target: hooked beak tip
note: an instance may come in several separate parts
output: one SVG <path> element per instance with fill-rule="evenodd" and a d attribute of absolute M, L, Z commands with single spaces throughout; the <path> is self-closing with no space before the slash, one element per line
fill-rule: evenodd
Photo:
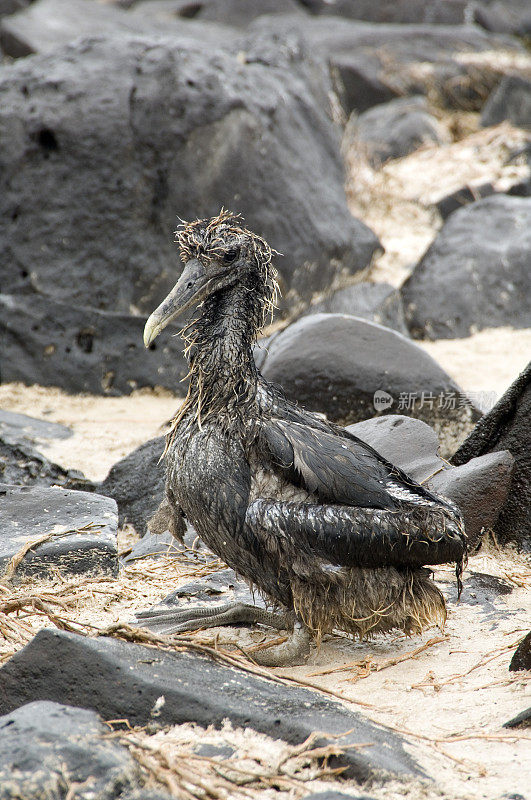
<path fill-rule="evenodd" d="M 148 319 L 144 328 L 143 339 L 146 350 L 150 346 L 160 331 L 160 327 L 154 319 L 153 320 L 153 313 Z"/>

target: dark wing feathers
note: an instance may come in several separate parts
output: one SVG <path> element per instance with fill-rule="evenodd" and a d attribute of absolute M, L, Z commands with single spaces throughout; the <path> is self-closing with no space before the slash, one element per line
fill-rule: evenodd
<path fill-rule="evenodd" d="M 409 567 L 414 568 L 453 561 L 461 563 L 466 552 L 466 537 L 458 522 L 443 508 L 436 510 L 420 506 L 409 511 L 372 510 L 334 505 L 329 506 L 256 500 L 248 507 L 246 520 L 257 536 L 279 538 L 292 546 L 321 557 L 327 562 L 338 566 L 376 568 L 384 566 Z"/>
<path fill-rule="evenodd" d="M 272 420 L 265 425 L 268 446 L 278 459 L 283 458 L 285 463 L 288 446 L 292 453 L 292 464 L 294 469 L 300 476 L 306 489 L 316 494 L 323 501 L 370 508 L 395 509 L 399 506 L 384 488 L 388 473 L 386 468 L 361 446 L 343 439 L 333 433 L 313 429 L 306 425 L 294 422 L 287 423 L 282 420 Z"/>
<path fill-rule="evenodd" d="M 247 522 L 258 536 L 289 541 L 295 547 L 305 548 L 337 568 L 354 566 L 375 567 L 383 566 L 412 567 L 457 561 L 459 574 L 466 555 L 466 537 L 459 511 L 448 501 L 433 494 L 386 460 L 371 447 L 348 432 L 289 402 L 269 388 L 261 394 L 265 412 L 260 423 L 260 437 L 263 450 L 268 453 L 271 467 L 287 472 L 291 481 L 315 494 L 323 505 L 258 499 L 247 508 Z"/>
<path fill-rule="evenodd" d="M 274 387 L 261 383 L 259 393 L 259 401 L 264 412 L 262 433 L 279 465 L 294 466 L 295 457 L 299 456 L 301 469 L 298 473 L 307 489 L 312 485 L 322 498 L 337 502 L 377 508 L 395 508 L 396 504 L 392 489 L 401 488 L 414 495 L 411 499 L 441 505 L 455 513 L 455 507 L 416 482 L 400 469 L 389 462 L 370 446 L 346 430 L 331 423 L 289 401 Z M 324 480 L 329 490 L 322 493 L 319 488 Z M 344 477 L 343 481 L 333 477 L 337 470 Z M 340 445 L 346 445 L 350 455 L 344 458 L 345 449 Z M 312 480 L 318 480 L 319 475 L 322 480 L 313 485 Z M 304 457 L 307 447 L 312 451 Z"/>

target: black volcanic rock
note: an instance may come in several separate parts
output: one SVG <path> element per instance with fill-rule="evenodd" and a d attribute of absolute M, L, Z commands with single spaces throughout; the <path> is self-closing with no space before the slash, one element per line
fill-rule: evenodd
<path fill-rule="evenodd" d="M 506 450 L 494 452 L 473 459 L 461 466 L 444 470 L 435 475 L 428 483 L 429 488 L 451 499 L 460 509 L 463 515 L 470 549 L 480 543 L 483 530 L 493 529 L 509 494 L 515 461 L 512 455 Z"/>
<path fill-rule="evenodd" d="M 512 34 L 522 37 L 528 36 L 531 32 L 531 10 L 528 0 L 479 0 L 473 9 L 474 21 L 487 30 L 507 34 Z"/>
<path fill-rule="evenodd" d="M 78 470 L 68 470 L 52 462 L 39 452 L 33 446 L 21 432 L 15 432 L 4 427 L 0 432 L 0 484 L 15 486 L 46 486 L 59 485 L 74 488 L 85 488 L 90 491 L 92 484 Z"/>
<path fill-rule="evenodd" d="M 402 287 L 406 319 L 413 337 L 430 339 L 464 337 L 482 328 L 509 325 L 516 327 L 528 327 L 531 323 L 531 314 L 528 299 L 531 294 L 531 271 L 529 267 L 529 253 L 531 246 L 531 199 L 505 196 L 500 194 L 478 201 L 451 214 L 433 243 Z"/>
<path fill-rule="evenodd" d="M 339 133 L 328 115 L 329 78 L 321 63 L 312 63 L 296 43 L 282 45 L 256 35 L 243 55 L 180 37 L 121 36 L 95 37 L 51 53 L 24 59 L 4 67 L 0 77 L 0 254 L 2 289 L 8 295 L 39 295 L 58 303 L 128 315 L 150 313 L 177 281 L 181 267 L 172 237 L 177 215 L 186 220 L 218 214 L 221 205 L 243 213 L 247 224 L 284 254 L 278 261 L 286 305 L 308 301 L 340 276 L 365 270 L 379 242 L 372 232 L 349 214 L 344 191 L 343 163 L 339 151 Z"/>
<path fill-rule="evenodd" d="M 121 36 L 129 34 L 172 34 L 184 39 L 188 38 L 215 46 L 234 38 L 234 32 L 228 26 L 202 24 L 176 17 L 159 20 L 155 14 L 136 15 L 112 6 L 90 0 L 37 0 L 19 12 L 0 21 L 0 43 L 5 53 L 14 58 L 24 57 L 33 53 L 50 53 L 77 39 L 98 36 Z"/>
<path fill-rule="evenodd" d="M 485 127 L 498 124 L 506 119 L 516 126 L 531 128 L 531 80 L 521 75 L 509 75 L 504 77 L 498 86 L 493 90 L 483 108 L 481 116 L 481 124 Z"/>
<path fill-rule="evenodd" d="M 111 467 L 108 476 L 96 487 L 100 493 L 115 500 L 118 507 L 120 525 L 129 522 L 141 536 L 147 531 L 147 524 L 157 510 L 164 496 L 165 474 L 163 464 L 159 463 L 164 447 L 164 437 L 160 436 L 150 440 L 137 448 Z"/>
<path fill-rule="evenodd" d="M 296 0 L 223 0 L 223 2 L 216 2 L 216 0 L 201 3 L 200 8 L 194 18 L 198 20 L 207 20 L 237 27 L 246 27 L 253 19 L 266 14 L 287 14 L 302 13 L 304 9 Z"/>
<path fill-rule="evenodd" d="M 110 498 L 91 493 L 68 490 L 57 487 L 0 487 L 0 572 L 4 572 L 13 558 L 30 542 L 36 542 L 26 553 L 15 570 L 14 577 L 45 576 L 56 570 L 68 574 L 87 573 L 103 573 L 116 575 L 118 570 L 117 551 L 117 527 L 118 521 L 115 502 Z"/>
<path fill-rule="evenodd" d="M 429 142 L 440 144 L 448 142 L 448 135 L 435 117 L 430 113 L 426 99 L 421 95 L 412 97 L 398 98 L 371 108 L 349 121 L 346 136 L 346 144 L 353 140 L 358 146 L 361 144 L 370 162 L 377 167 L 388 160 L 404 157 Z"/>
<path fill-rule="evenodd" d="M 491 183 L 483 183 L 483 184 L 472 186 L 466 185 L 437 200 L 435 204 L 444 221 L 450 214 L 466 205 L 496 193 L 496 190 Z"/>
<path fill-rule="evenodd" d="M 127 749 L 116 741 L 108 738 L 109 729 L 94 711 L 83 708 L 75 708 L 55 702 L 37 701 L 27 704 L 0 718 L 0 800 L 51 798 L 65 797 L 70 787 L 75 786 L 75 797 L 81 800 L 111 800 L 118 797 L 126 799 L 125 792 L 139 787 L 143 781 L 140 768 Z"/>
<path fill-rule="evenodd" d="M 519 644 L 512 657 L 509 667 L 509 671 L 531 670 L 531 631 L 522 640 Z"/>
<path fill-rule="evenodd" d="M 518 728 L 522 729 L 527 728 L 531 728 L 531 707 L 529 707 L 504 724 L 503 727 L 506 728 Z M 517 800 L 523 796 L 519 795 Z"/>
<path fill-rule="evenodd" d="M 529 422 L 531 418 L 531 362 L 493 408 L 483 416 L 469 436 L 452 457 L 451 462 L 457 466 L 466 464 L 476 457 L 505 450 L 509 451 L 515 460 L 513 475 L 507 500 L 501 510 L 493 529 L 499 543 L 516 542 L 519 546 L 531 551 L 531 434 Z"/>
<path fill-rule="evenodd" d="M 423 482 L 445 467 L 445 462 L 438 456 L 439 442 L 436 432 L 426 423 L 417 419 L 397 414 L 387 415 L 366 420 L 348 426 L 347 430 L 370 445 L 386 459 L 403 470 L 417 482 Z"/>
<path fill-rule="evenodd" d="M 391 776 L 411 776 L 420 772 L 414 761 L 404 750 L 400 736 L 328 699 L 304 689 L 287 687 L 220 664 L 210 659 L 185 653 L 173 653 L 102 637 L 95 639 L 46 628 L 39 632 L 29 644 L 0 669 L 0 712 L 7 713 L 32 700 L 49 700 L 94 709 L 105 719 L 128 719 L 132 726 L 149 722 L 154 705 L 160 697 L 164 697 L 157 720 L 161 725 L 194 722 L 203 727 L 211 725 L 219 727 L 226 718 L 235 726 L 247 727 L 293 744 L 301 743 L 314 731 L 335 735 L 333 740 L 345 746 L 345 753 L 333 761 L 347 768 L 343 775 L 360 781 Z M 371 747 L 349 748 L 348 744 L 371 742 Z"/>
<path fill-rule="evenodd" d="M 465 22 L 467 5 L 467 0 L 437 0 L 379 0 L 301 0 L 313 13 L 321 15 L 331 15 L 380 23 L 421 23 L 455 25 Z"/>
<path fill-rule="evenodd" d="M 72 430 L 64 425 L 36 418 L 23 414 L 6 410 L 0 408 L 0 436 L 4 442 L 14 445 L 22 444 L 32 446 L 39 440 L 58 439 L 64 439 L 72 436 Z"/>
<path fill-rule="evenodd" d="M 174 390 L 188 371 L 180 337 L 167 336 L 146 350 L 143 344 L 144 317 L 113 313 L 80 306 L 76 303 L 56 302 L 49 297 L 32 294 L 0 295 L 0 334 L 3 343 L 2 362 L 2 380 L 7 381 L 20 381 L 25 383 L 58 386 L 70 392 L 86 392 L 109 395 L 127 394 L 139 387 L 160 385 Z"/>
<path fill-rule="evenodd" d="M 441 441 L 443 455 L 448 455 L 453 449 L 452 443 L 460 441 L 479 415 L 470 403 L 463 402 L 459 387 L 429 355 L 417 345 L 398 333 L 379 325 L 347 315 L 335 314 L 316 314 L 299 320 L 271 339 L 262 369 L 264 377 L 281 386 L 289 398 L 314 411 L 323 412 L 331 419 L 341 424 L 348 424 L 375 416 L 376 412 L 401 413 L 421 419 L 436 429 Z"/>
<path fill-rule="evenodd" d="M 10 15 L 15 13 L 21 10 L 26 7 L 30 4 L 31 0 L 0 0 L 0 17 Z"/>
<path fill-rule="evenodd" d="M 397 331 L 407 336 L 409 332 L 405 323 L 402 300 L 399 290 L 387 283 L 373 283 L 365 281 L 338 290 L 327 296 L 304 311 L 304 316 L 317 313 L 340 313 L 347 314 L 374 322 Z"/>
<path fill-rule="evenodd" d="M 459 508 L 463 515 L 470 548 L 474 548 L 481 540 L 482 529 L 492 529 L 508 496 L 515 460 L 508 451 L 491 453 L 472 459 L 466 464 L 459 467 L 450 467 L 438 454 L 439 444 L 436 432 L 421 420 L 399 415 L 389 414 L 347 426 L 349 431 L 369 444 L 385 458 L 402 469 L 416 481 L 426 484 L 429 488 L 453 501 Z"/>
<path fill-rule="evenodd" d="M 343 107 L 347 114 L 356 111 L 361 112 L 377 104 L 410 94 L 428 94 L 447 106 L 480 111 L 489 90 L 495 87 L 500 79 L 500 70 L 494 59 L 467 58 L 485 52 L 520 54 L 525 52 L 523 46 L 512 37 L 492 34 L 472 25 L 415 24 L 380 24 L 352 20 L 331 16 L 308 18 L 297 15 L 277 15 L 258 18 L 248 29 L 273 32 L 280 37 L 286 37 L 292 32 L 302 37 L 314 53 L 329 61 Z"/>

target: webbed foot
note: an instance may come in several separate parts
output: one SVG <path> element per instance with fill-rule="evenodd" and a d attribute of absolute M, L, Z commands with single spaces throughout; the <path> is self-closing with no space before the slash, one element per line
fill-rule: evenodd
<path fill-rule="evenodd" d="M 279 630 L 293 630 L 286 642 L 249 653 L 256 663 L 265 666 L 291 666 L 306 663 L 310 650 L 310 636 L 306 628 L 298 622 L 293 623 L 293 615 L 271 612 L 263 608 L 243 603 L 233 602 L 210 607 L 192 607 L 181 609 L 170 609 L 150 610 L 138 613 L 136 617 L 139 624 L 159 634 L 167 635 L 200 629 L 243 623 L 252 624 L 260 623 Z"/>

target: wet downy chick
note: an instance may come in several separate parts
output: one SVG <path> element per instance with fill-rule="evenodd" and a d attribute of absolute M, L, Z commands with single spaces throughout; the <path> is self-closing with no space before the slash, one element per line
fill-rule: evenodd
<path fill-rule="evenodd" d="M 424 566 L 455 561 L 459 580 L 466 554 L 466 538 L 460 513 L 451 502 L 425 489 L 355 436 L 288 401 L 279 389 L 265 381 L 255 366 L 252 347 L 274 303 L 277 288 L 272 250 L 262 238 L 243 227 L 240 217 L 224 211 L 216 217 L 184 224 L 177 235 L 184 269 L 175 287 L 147 321 L 145 331 L 146 347 L 176 317 L 193 307 L 195 313 L 182 332 L 191 369 L 188 395 L 173 422 L 165 447 L 167 504 L 176 519 L 188 518 L 207 547 L 258 590 L 277 613 L 250 606 L 203 608 L 143 613 L 138 618 L 144 624 L 165 633 L 242 621 L 294 627 L 294 634 L 282 652 L 269 653 L 269 663 L 294 663 L 308 653 L 308 640 L 338 629 L 359 637 L 399 630 L 411 635 L 434 623 L 445 622 L 445 600 Z"/>

